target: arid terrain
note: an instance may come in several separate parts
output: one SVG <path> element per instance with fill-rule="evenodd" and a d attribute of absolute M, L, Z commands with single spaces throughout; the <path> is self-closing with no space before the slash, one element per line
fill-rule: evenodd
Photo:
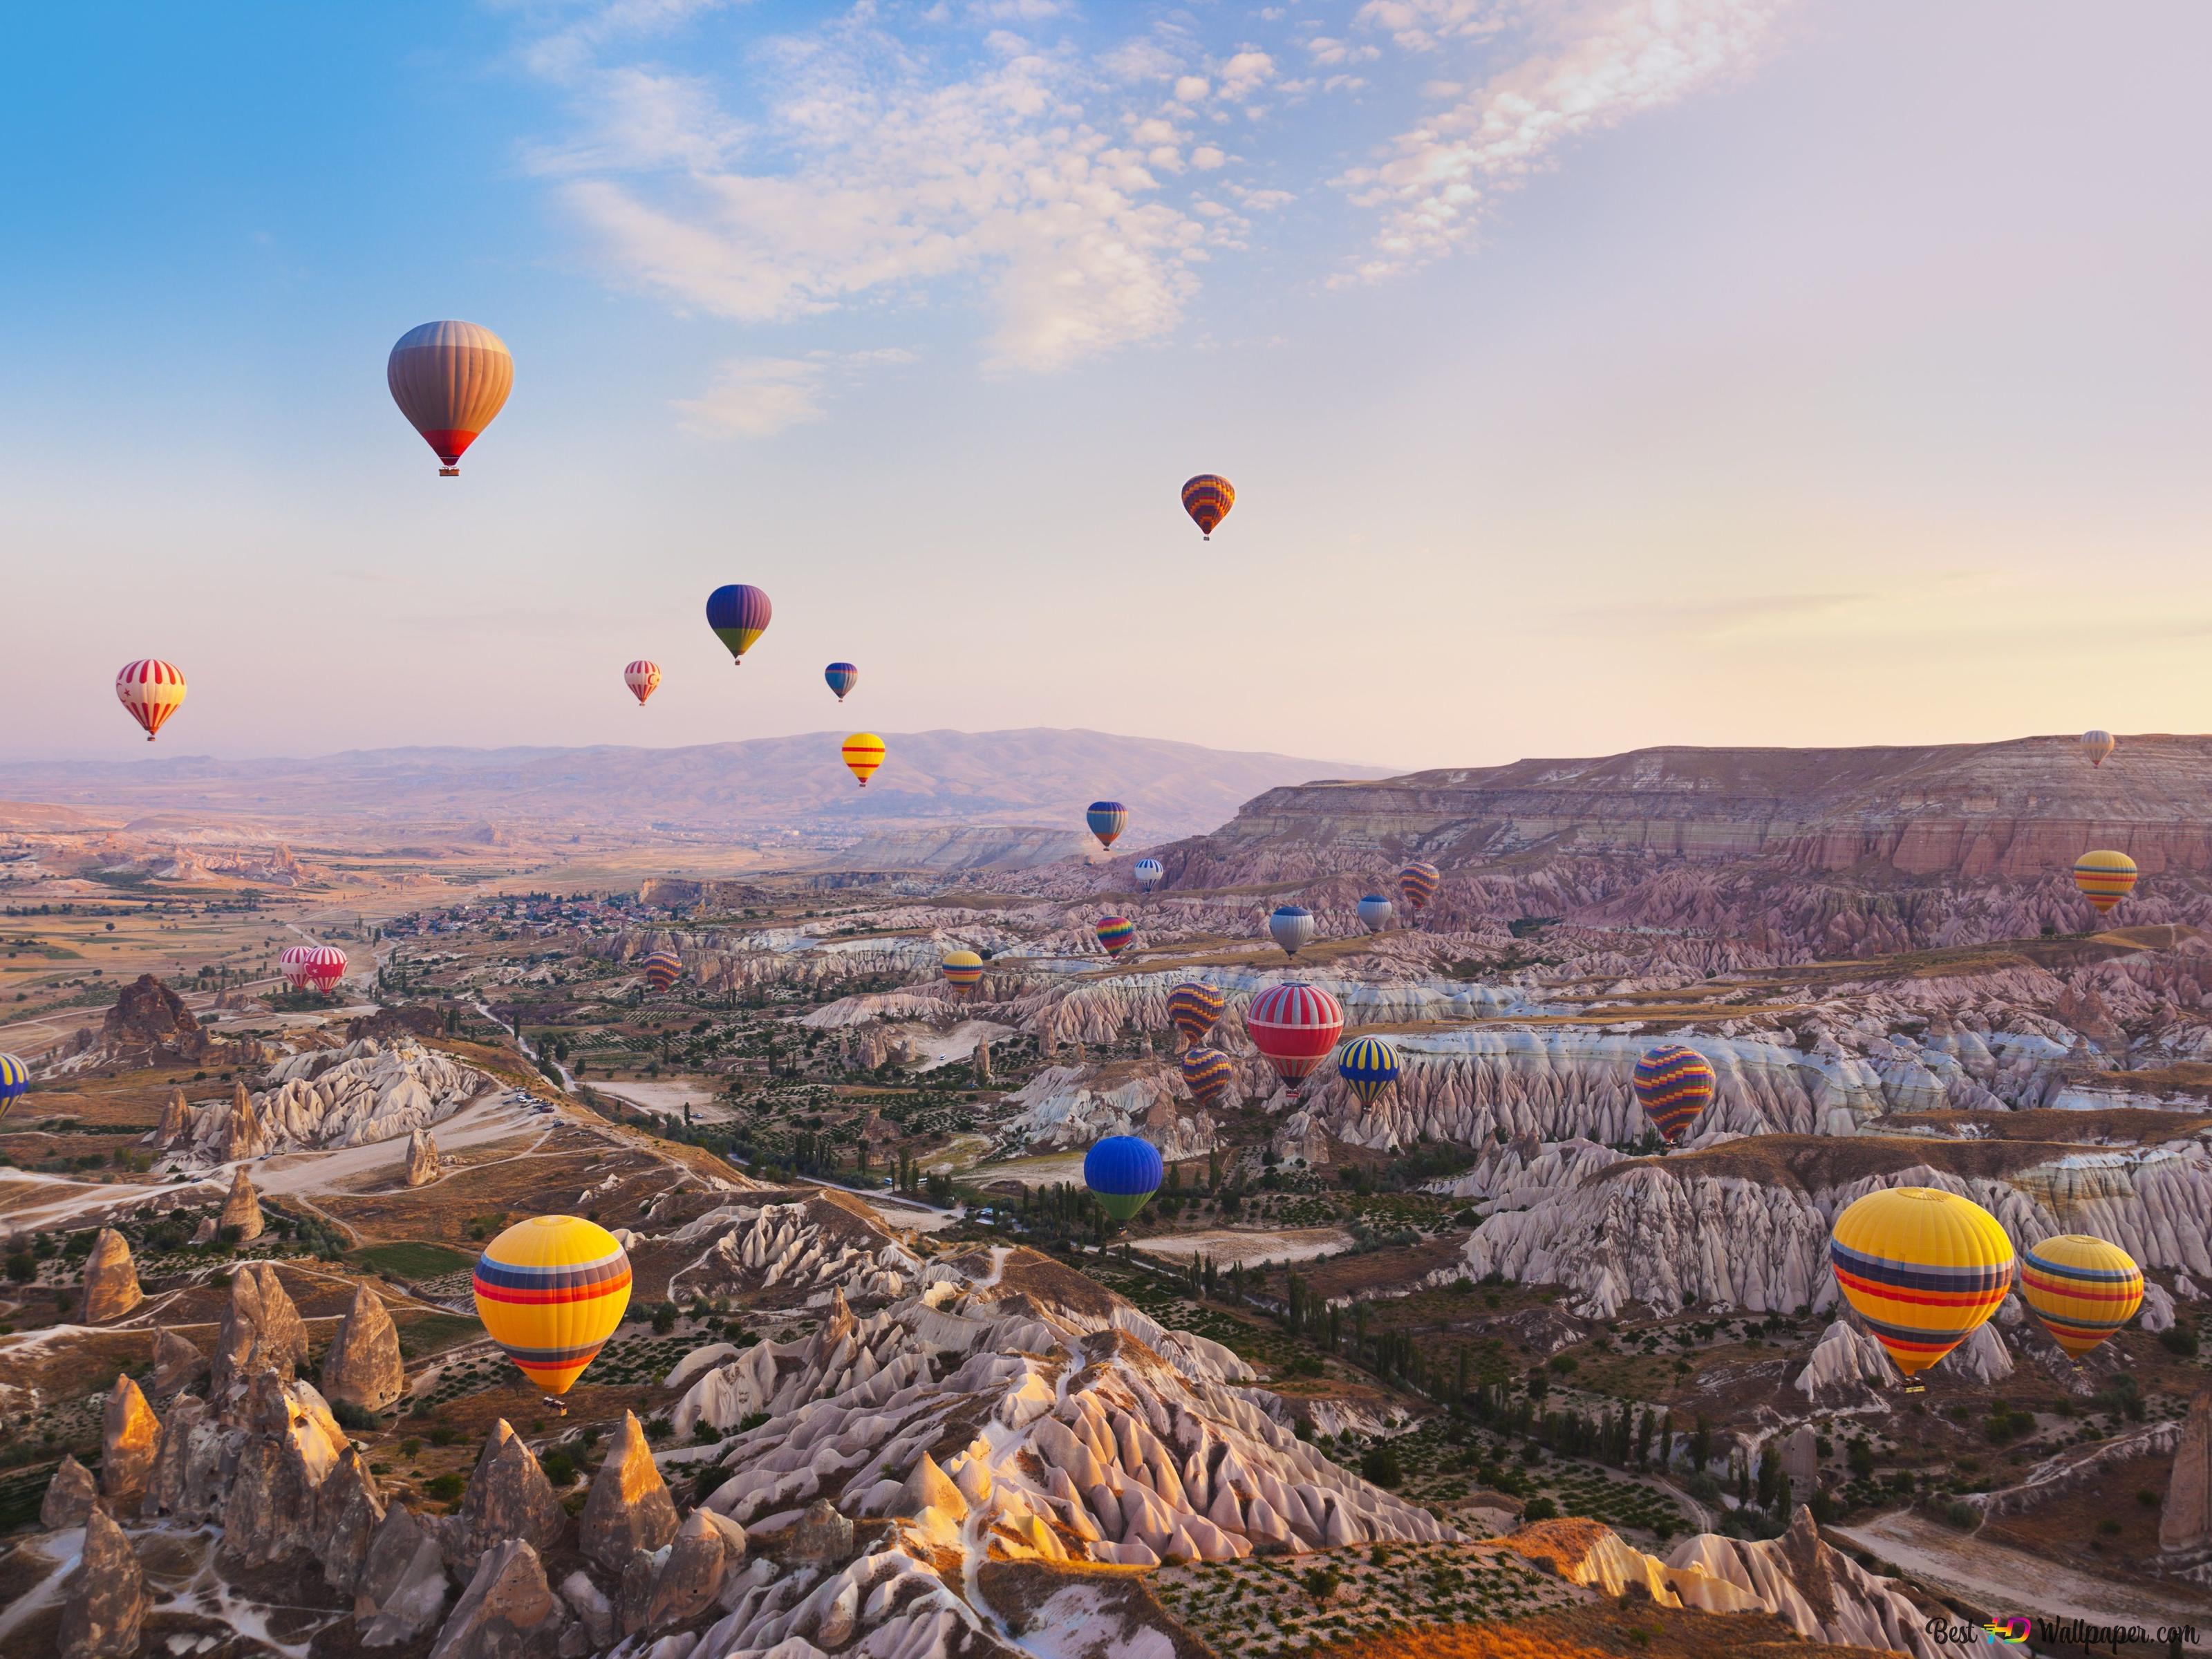
<path fill-rule="evenodd" d="M 1568 1655 L 1951 1651 L 2009 1617 L 2124 1627 L 2105 1652 L 2212 1651 L 2212 1401 L 2203 1329 L 2212 1262 L 2212 738 L 2127 738 L 2100 770 L 2058 738 L 1948 750 L 1680 751 L 1271 788 L 1200 836 L 1204 797 L 1103 855 L 1043 844 L 952 867 L 922 808 L 855 860 L 849 830 L 808 815 L 732 846 L 481 805 L 401 838 L 354 809 L 280 822 L 233 799 L 202 823 L 84 789 L 5 809 L 3 1048 L 33 1071 L 0 1129 L 8 1283 L 0 1317 L 0 1652 L 91 1656 L 124 1627 L 145 1652 L 655 1659 Z M 2023 1248 L 2062 1231 L 2109 1238 L 2147 1271 L 2140 1318 L 2074 1362 L 2014 1298 L 1911 1392 L 1835 1289 L 1827 1229 L 1856 1196 L 1903 1184 L 1970 1195 Z M 525 1383 L 474 1318 L 468 1269 L 499 1229 L 540 1212 L 580 1213 L 617 1232 L 635 1275 L 627 1319 L 558 1411 Z M 1253 997 L 1294 976 L 1334 991 L 1352 1033 L 1389 1036 L 1404 1070 L 1370 1103 L 1333 1073 L 1285 1086 L 1243 1028 Z M 1719 1085 L 1686 1145 L 1662 1147 L 1628 1086 L 1637 1057 L 1661 1039 L 1696 1048 Z M 1183 1088 L 1167 994 L 1193 978 L 1222 988 L 1231 1087 L 1208 1109 Z M 1140 1133 L 1164 1154 L 1166 1184 L 1126 1226 L 1084 1190 L 1082 1152 L 1109 1133 Z M 1370 933 L 1354 908 L 1417 856 L 1443 871 L 1435 903 Z M 2130 851 L 2142 885 L 2099 918 L 2067 874 L 2089 847 Z M 328 998 L 285 988 L 276 952 L 307 939 L 343 948 L 349 973 Z M 1318 938 L 1290 963 L 1264 921 L 1281 902 L 1311 909 Z M 1136 923 L 1134 945 L 1109 958 L 1091 928 L 1108 912 Z M 965 997 L 939 970 L 956 948 L 986 958 Z M 673 951 L 683 975 L 656 994 L 641 961 Z"/>

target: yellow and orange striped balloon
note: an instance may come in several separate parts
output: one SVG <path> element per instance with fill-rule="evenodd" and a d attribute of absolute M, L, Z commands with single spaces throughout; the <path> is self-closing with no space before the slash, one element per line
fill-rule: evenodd
<path fill-rule="evenodd" d="M 1988 1212 L 1964 1197 L 1936 1188 L 1905 1187 L 1868 1193 L 1844 1210 L 1834 1224 L 1829 1250 L 1838 1286 L 1894 1362 L 1908 1377 L 1933 1365 L 1991 1316 L 2013 1286 L 2015 1255 L 2003 1228 Z"/>
<path fill-rule="evenodd" d="M 2137 866 L 2126 854 L 2111 850 L 2096 850 L 2083 854 L 2072 868 L 2075 884 L 2100 915 L 2106 915 L 2131 892 L 2137 881 Z"/>
<path fill-rule="evenodd" d="M 564 1395 L 618 1327 L 630 1293 L 631 1273 L 625 1250 L 612 1235 L 588 1219 L 563 1215 L 534 1217 L 507 1228 L 482 1253 L 472 1278 L 476 1307 L 487 1332 L 531 1382 L 549 1395 Z"/>
<path fill-rule="evenodd" d="M 2023 1300 L 2065 1352 L 2077 1359 L 2106 1340 L 2136 1315 L 2144 1297 L 2142 1270 L 2124 1249 L 2105 1240 L 2085 1235 L 2061 1235 L 2029 1248 L 2023 1257 L 2020 1278 Z"/>
<path fill-rule="evenodd" d="M 863 788 L 870 777 L 881 765 L 885 757 L 885 746 L 880 736 L 869 732 L 856 732 L 848 737 L 842 745 L 842 759 Z"/>

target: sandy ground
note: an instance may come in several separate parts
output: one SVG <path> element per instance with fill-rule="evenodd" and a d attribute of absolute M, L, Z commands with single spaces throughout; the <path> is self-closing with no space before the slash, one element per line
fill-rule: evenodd
<path fill-rule="evenodd" d="M 704 1085 L 684 1081 L 627 1080 L 617 1083 L 587 1079 L 596 1091 L 636 1107 L 672 1118 L 681 1119 L 687 1104 L 692 1109 L 694 1121 L 706 1122 L 726 1121 L 735 1114 L 720 1103 L 714 1092 Z"/>
<path fill-rule="evenodd" d="M 348 1191 L 348 1184 L 374 1172 L 398 1173 L 404 1160 L 409 1139 L 404 1135 L 351 1147 L 282 1154 L 265 1158 L 252 1166 L 253 1183 L 262 1193 L 277 1194 Z M 502 1094 L 478 1100 L 448 1119 L 430 1127 L 441 1153 L 531 1135 L 529 1145 L 517 1146 L 517 1156 L 533 1149 L 559 1121 L 554 1115 L 534 1115 L 525 1103 L 528 1097 Z M 224 1166 L 223 1184 L 228 1185 L 228 1166 Z"/>
<path fill-rule="evenodd" d="M 1133 1248 L 1157 1255 L 1180 1256 L 1202 1255 L 1221 1263 L 1310 1261 L 1340 1253 L 1354 1244 L 1351 1233 L 1336 1226 L 1270 1230 L 1218 1229 L 1133 1240 Z"/>
<path fill-rule="evenodd" d="M 1852 1527 L 1830 1528 L 1837 1536 L 1859 1545 L 1935 1586 L 2001 1613 L 2017 1613 L 2104 1624 L 2193 1624 L 2212 1637 L 2212 1595 L 2113 1583 L 2087 1576 L 2029 1553 L 1952 1530 L 1909 1510 L 1890 1513 Z"/>
<path fill-rule="evenodd" d="M 1062 1183 L 1080 1184 L 1083 1181 L 1084 1151 L 1078 1151 L 996 1163 L 962 1164 L 960 1152 L 965 1138 L 956 1139 L 945 1155 L 925 1164 L 926 1171 L 963 1170 L 970 1179 L 981 1183 L 1011 1180 L 1030 1188 Z"/>
<path fill-rule="evenodd" d="M 885 1195 L 870 1195 L 865 1200 L 894 1229 L 928 1232 L 941 1231 L 958 1219 L 962 1212 L 958 1210 L 941 1210 L 927 1206 L 915 1204 Z"/>
<path fill-rule="evenodd" d="M 984 1020 L 963 1021 L 945 1032 L 939 1032 L 923 1025 L 902 1026 L 901 1030 L 923 1070 L 971 1056 L 979 1042 L 994 1042 L 1016 1035 L 1014 1028 Z"/>

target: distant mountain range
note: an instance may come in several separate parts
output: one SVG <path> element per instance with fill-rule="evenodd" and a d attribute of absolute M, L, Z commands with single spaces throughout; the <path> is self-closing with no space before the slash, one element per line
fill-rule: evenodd
<path fill-rule="evenodd" d="M 1085 731 L 1035 728 L 974 734 L 946 730 L 884 734 L 889 757 L 862 791 L 840 760 L 842 731 L 681 748 L 409 748 L 352 751 L 318 757 L 228 761 L 183 755 L 132 762 L 0 763 L 0 798 L 150 815 L 395 827 L 486 823 L 517 827 L 848 830 L 863 838 L 914 825 L 1030 825 L 1081 832 L 1084 807 L 1098 797 L 1121 799 L 1132 812 L 1124 848 L 1213 830 L 1262 791 L 1319 778 L 1373 779 L 1389 769 Z"/>

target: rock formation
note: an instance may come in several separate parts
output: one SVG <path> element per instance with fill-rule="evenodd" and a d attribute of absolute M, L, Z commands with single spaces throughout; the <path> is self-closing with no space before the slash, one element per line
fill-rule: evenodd
<path fill-rule="evenodd" d="M 210 1366 L 210 1395 L 219 1400 L 241 1379 L 262 1369 L 276 1370 L 288 1382 L 307 1354 L 308 1346 L 305 1327 L 275 1267 L 265 1262 L 248 1262 L 234 1271 L 231 1282 L 231 1297 L 219 1329 Z"/>
<path fill-rule="evenodd" d="M 192 1344 L 166 1327 L 157 1328 L 155 1350 L 153 1382 L 155 1395 L 165 1398 L 173 1396 L 196 1382 L 208 1370 L 208 1358 Z"/>
<path fill-rule="evenodd" d="M 720 1516 L 704 1509 L 695 1510 L 679 1528 L 653 1577 L 642 1616 L 642 1626 L 650 1632 L 693 1620 L 715 1603 L 729 1572 L 742 1561 L 747 1547 L 744 1530 Z"/>
<path fill-rule="evenodd" d="M 397 1504 L 388 1510 L 373 1534 L 354 1589 L 354 1609 L 363 1646 L 380 1649 L 412 1641 L 430 1627 L 444 1607 L 449 1585 L 437 1536 L 412 1510 Z"/>
<path fill-rule="evenodd" d="M 190 1143 L 192 1132 L 193 1115 L 180 1087 L 172 1090 L 165 1104 L 161 1121 L 155 1133 L 154 1144 L 157 1149 L 166 1151 Z"/>
<path fill-rule="evenodd" d="M 136 1309 L 143 1299 L 128 1242 L 114 1228 L 101 1229 L 84 1266 L 79 1322 L 93 1324 L 120 1317 Z"/>
<path fill-rule="evenodd" d="M 1937 1659 L 1941 1651 L 1923 1632 L 1926 1616 L 1910 1600 L 1822 1541 L 1809 1509 L 1800 1505 L 1783 1537 L 1762 1541 L 1733 1540 L 1714 1534 L 1698 1534 L 1676 1549 L 1668 1563 L 1677 1569 L 1695 1568 L 1747 1591 L 1807 1638 L 1827 1642 L 1902 1652 L 1920 1659 Z"/>
<path fill-rule="evenodd" d="M 218 1161 L 246 1161 L 263 1156 L 270 1149 L 243 1080 L 235 1082 L 232 1103 L 227 1113 L 205 1115 L 215 1121 L 211 1155 Z"/>
<path fill-rule="evenodd" d="M 404 1182 L 409 1188 L 422 1187 L 436 1179 L 440 1170 L 440 1156 L 434 1140 L 427 1129 L 419 1127 L 410 1132 L 405 1159 Z"/>
<path fill-rule="evenodd" d="M 313 1048 L 280 1060 L 266 1072 L 263 1092 L 251 1096 L 240 1082 L 228 1113 L 202 1112 L 194 1122 L 195 1154 L 207 1161 L 230 1161 L 272 1151 L 362 1145 L 404 1136 L 442 1121 L 496 1085 L 489 1076 L 423 1045 L 411 1036 L 360 1038 L 335 1048 Z"/>
<path fill-rule="evenodd" d="M 673 1539 L 678 1525 L 677 1512 L 636 1416 L 626 1410 L 617 1443 L 611 1448 L 594 1478 L 580 1521 L 579 1547 L 586 1557 L 611 1571 L 620 1572 L 635 1553 L 656 1551 Z"/>
<path fill-rule="evenodd" d="M 2212 1389 L 2199 1391 L 2192 1401 L 2181 1429 L 2160 1518 L 2159 1564 L 2161 1569 L 2197 1577 L 2212 1577 Z"/>
<path fill-rule="evenodd" d="M 127 1535 L 103 1510 L 94 1510 L 88 1516 L 81 1563 L 64 1582 L 58 1640 L 59 1659 L 130 1659 L 138 1652 L 143 1621 L 151 1607 L 143 1572 Z"/>
<path fill-rule="evenodd" d="M 41 1502 L 40 1524 L 47 1530 L 58 1530 L 83 1525 L 100 1497 L 93 1475 L 71 1455 L 65 1453 L 52 1476 Z"/>
<path fill-rule="evenodd" d="M 162 1424 L 135 1381 L 119 1375 L 109 1393 L 104 1413 L 100 1479 L 102 1494 L 117 1514 L 136 1515 L 161 1444 Z"/>
<path fill-rule="evenodd" d="M 538 1551 L 522 1538 L 507 1538 L 485 1549 L 467 1586 L 430 1650 L 429 1659 L 555 1659 L 569 1621 L 563 1605 L 547 1583 Z"/>
<path fill-rule="evenodd" d="M 504 1418 L 496 1422 L 464 1493 L 460 1509 L 448 1522 L 443 1544 L 447 1562 L 457 1572 L 472 1572 L 483 1553 L 502 1540 L 523 1539 L 542 1553 L 559 1542 L 568 1517 L 536 1457 Z"/>
<path fill-rule="evenodd" d="M 149 973 L 120 988 L 117 1001 L 107 1010 L 102 1023 L 102 1043 L 108 1055 L 119 1060 L 195 1061 L 206 1058 L 214 1045 L 181 997 Z"/>
<path fill-rule="evenodd" d="M 246 1164 L 240 1164 L 237 1168 L 218 1222 L 219 1230 L 237 1229 L 235 1237 L 240 1243 L 260 1237 L 264 1230 L 264 1218 Z"/>
<path fill-rule="evenodd" d="M 366 1282 L 357 1285 L 349 1311 L 340 1318 L 321 1366 L 321 1391 L 328 1401 L 346 1402 L 370 1412 L 381 1412 L 400 1397 L 405 1388 L 404 1370 L 397 1331 L 380 1297 Z"/>

